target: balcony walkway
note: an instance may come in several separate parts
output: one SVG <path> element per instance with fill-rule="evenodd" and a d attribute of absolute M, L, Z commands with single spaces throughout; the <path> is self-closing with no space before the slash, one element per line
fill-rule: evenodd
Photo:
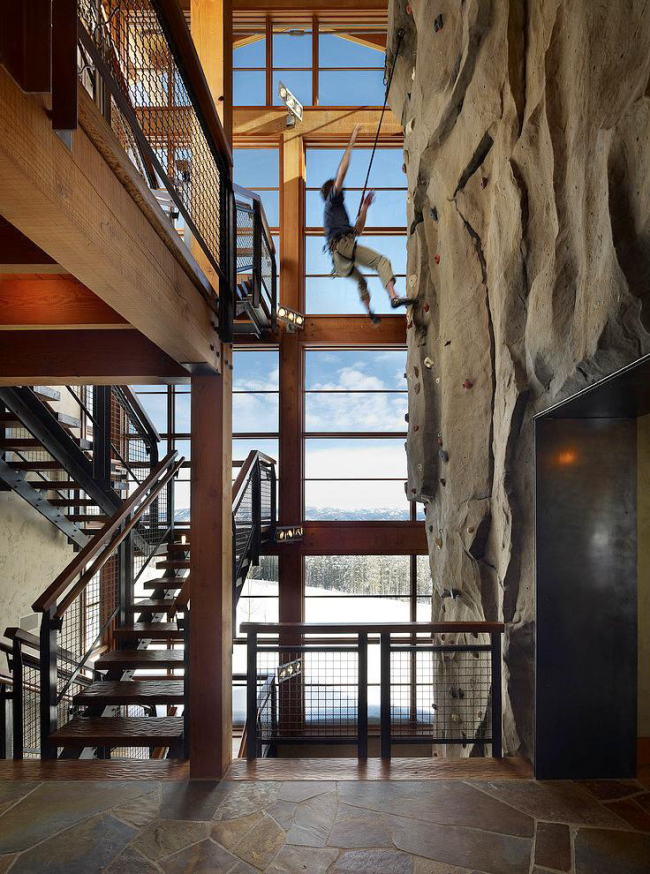
<path fill-rule="evenodd" d="M 347 760 L 347 779 L 226 780 L 221 782 L 185 782 L 186 766 L 165 762 L 146 762 L 141 770 L 133 763 L 95 762 L 0 763 L 0 850 L 0 870 L 18 874 L 85 872 L 187 874 L 204 871 L 226 874 L 294 874 L 299 871 L 314 874 L 525 874 L 550 870 L 578 874 L 647 874 L 650 850 L 650 780 L 539 783 L 520 775 L 516 760 L 509 762 L 514 780 L 495 775 L 470 778 L 477 764 L 489 769 L 490 760 L 467 761 L 465 779 L 449 779 L 454 770 L 439 768 L 436 780 L 358 779 L 354 760 Z M 123 779 L 99 779 L 101 764 L 105 776 L 122 774 Z M 392 761 L 390 772 L 399 770 L 400 760 Z M 82 792 L 77 778 L 86 773 Z M 47 780 L 55 774 L 69 779 Z"/>

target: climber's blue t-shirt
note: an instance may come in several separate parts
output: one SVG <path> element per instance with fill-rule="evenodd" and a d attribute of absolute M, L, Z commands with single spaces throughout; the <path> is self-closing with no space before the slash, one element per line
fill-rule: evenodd
<path fill-rule="evenodd" d="M 339 191 L 333 186 L 325 202 L 324 211 L 324 225 L 325 235 L 329 241 L 334 237 L 348 234 L 353 232 L 353 227 L 351 226 L 348 214 L 344 204 L 344 195 L 343 191 Z"/>

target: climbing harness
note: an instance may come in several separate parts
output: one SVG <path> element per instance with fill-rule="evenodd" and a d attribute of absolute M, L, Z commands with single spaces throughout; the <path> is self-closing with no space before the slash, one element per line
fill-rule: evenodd
<path fill-rule="evenodd" d="M 357 217 L 360 213 L 364 199 L 377 147 L 381 128 L 386 108 L 396 63 L 405 33 L 404 29 L 400 29 L 397 34 L 398 38 L 390 74 L 388 78 L 384 101 L 374 141 L 359 207 Z"/>

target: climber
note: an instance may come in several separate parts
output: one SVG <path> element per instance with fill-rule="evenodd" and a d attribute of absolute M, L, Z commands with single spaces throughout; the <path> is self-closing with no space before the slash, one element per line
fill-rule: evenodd
<path fill-rule="evenodd" d="M 371 189 L 363 199 L 355 225 L 351 225 L 344 201 L 343 183 L 349 166 L 351 152 L 355 144 L 360 127 L 356 125 L 354 129 L 347 147 L 339 165 L 336 178 L 327 180 L 320 190 L 325 203 L 324 212 L 324 227 L 327 243 L 333 262 L 333 272 L 336 276 L 353 278 L 357 283 L 361 300 L 373 324 L 378 324 L 381 320 L 370 308 L 370 296 L 366 280 L 357 265 L 369 268 L 378 273 L 391 299 L 393 309 L 409 302 L 408 298 L 398 296 L 395 290 L 395 278 L 390 261 L 384 256 L 370 248 L 358 245 L 356 239 L 364 230 L 368 210 L 374 199 L 374 193 Z"/>

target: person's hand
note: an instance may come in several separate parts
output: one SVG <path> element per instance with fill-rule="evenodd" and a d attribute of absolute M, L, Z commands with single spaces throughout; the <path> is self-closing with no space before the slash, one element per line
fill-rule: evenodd
<path fill-rule="evenodd" d="M 368 192 L 364 200 L 364 208 L 367 209 L 370 207 L 375 200 L 375 191 L 371 189 Z"/>
<path fill-rule="evenodd" d="M 358 134 L 359 133 L 361 129 L 361 125 L 356 125 L 353 130 L 349 143 L 349 147 L 353 147 L 355 144 Z"/>

